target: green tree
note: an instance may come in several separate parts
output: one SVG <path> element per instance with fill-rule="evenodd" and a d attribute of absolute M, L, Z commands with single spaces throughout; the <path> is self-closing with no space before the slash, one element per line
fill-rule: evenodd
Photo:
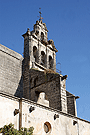
<path fill-rule="evenodd" d="M 18 131 L 19 130 L 15 129 L 13 124 L 11 123 L 8 125 L 4 125 L 4 127 L 2 128 L 0 128 L 0 133 L 3 133 L 5 135 L 33 135 L 33 131 L 34 129 L 35 128 L 31 127 L 27 130 L 27 128 L 22 128 Z"/>

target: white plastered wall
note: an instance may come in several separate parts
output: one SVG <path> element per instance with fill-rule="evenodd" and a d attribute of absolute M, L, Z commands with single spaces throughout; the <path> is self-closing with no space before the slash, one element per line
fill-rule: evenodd
<path fill-rule="evenodd" d="M 0 128 L 4 126 L 5 125 L 7 125 L 11 123 L 15 125 L 13 126 L 17 129 L 19 129 L 19 114 L 18 114 L 14 116 L 14 111 L 15 109 L 19 109 L 19 102 L 15 99 L 8 96 L 4 96 L 0 95 Z"/>
<path fill-rule="evenodd" d="M 58 112 L 52 109 L 52 110 L 47 107 L 46 108 L 42 106 L 36 105 L 32 103 L 26 102 L 23 101 L 22 106 L 22 126 L 25 127 L 29 128 L 29 127 L 33 126 L 34 128 L 34 134 L 32 135 L 89 135 L 90 133 L 90 121 L 89 123 L 83 120 L 80 120 L 79 118 L 71 116 L 66 114 L 66 115 L 63 113 Z M 45 122 L 49 122 L 51 125 L 51 129 L 47 134 L 44 130 L 44 124 Z M 29 112 L 29 110 L 31 106 L 35 108 L 34 109 L 32 112 Z M 56 114 L 57 115 L 58 113 L 59 117 L 59 118 L 54 119 L 54 115 Z M 74 125 L 73 123 L 75 120 L 76 124 Z"/>

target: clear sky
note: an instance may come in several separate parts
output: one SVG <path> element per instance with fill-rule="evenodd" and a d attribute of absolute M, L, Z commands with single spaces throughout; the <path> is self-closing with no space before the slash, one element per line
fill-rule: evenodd
<path fill-rule="evenodd" d="M 67 90 L 75 95 L 80 97 L 80 99 L 77 99 L 77 113 L 78 117 L 85 119 L 89 121 L 90 121 L 90 0 L 0 0 L 0 43 L 21 54 L 23 54 L 23 48 L 24 44 L 22 35 L 26 32 L 27 28 L 33 29 L 33 24 L 35 24 L 36 20 L 38 20 L 39 13 L 38 12 L 40 7 L 42 12 L 43 22 L 46 23 L 47 28 L 49 32 L 48 33 L 48 39 L 53 39 L 56 47 L 58 51 L 56 58 L 57 58 L 57 63 L 60 62 L 61 64 L 61 68 L 59 64 L 57 67 L 58 69 L 62 68 L 61 69 L 63 75 L 68 75 L 68 78 L 66 84 L 66 88 Z"/>

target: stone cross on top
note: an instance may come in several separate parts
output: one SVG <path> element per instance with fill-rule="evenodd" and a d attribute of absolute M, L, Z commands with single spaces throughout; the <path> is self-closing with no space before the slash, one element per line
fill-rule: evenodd
<path fill-rule="evenodd" d="M 40 10 L 39 12 L 40 16 L 39 14 L 40 19 L 38 20 L 42 20 L 43 18 L 42 19 L 41 15 L 42 14 Z M 41 10 L 41 8 L 38 9 Z"/>

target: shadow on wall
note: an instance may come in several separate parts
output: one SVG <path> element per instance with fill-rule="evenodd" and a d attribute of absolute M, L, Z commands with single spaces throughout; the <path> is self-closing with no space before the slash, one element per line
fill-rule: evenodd
<path fill-rule="evenodd" d="M 21 75 L 21 78 L 19 82 L 18 87 L 14 95 L 15 96 L 21 98 L 23 97 L 23 77 Z"/>
<path fill-rule="evenodd" d="M 24 60 L 23 58 L 22 65 L 22 73 L 19 83 L 18 81 L 18 86 L 14 95 L 15 96 L 21 98 L 23 97 L 23 70 L 24 66 L 23 68 Z"/>

